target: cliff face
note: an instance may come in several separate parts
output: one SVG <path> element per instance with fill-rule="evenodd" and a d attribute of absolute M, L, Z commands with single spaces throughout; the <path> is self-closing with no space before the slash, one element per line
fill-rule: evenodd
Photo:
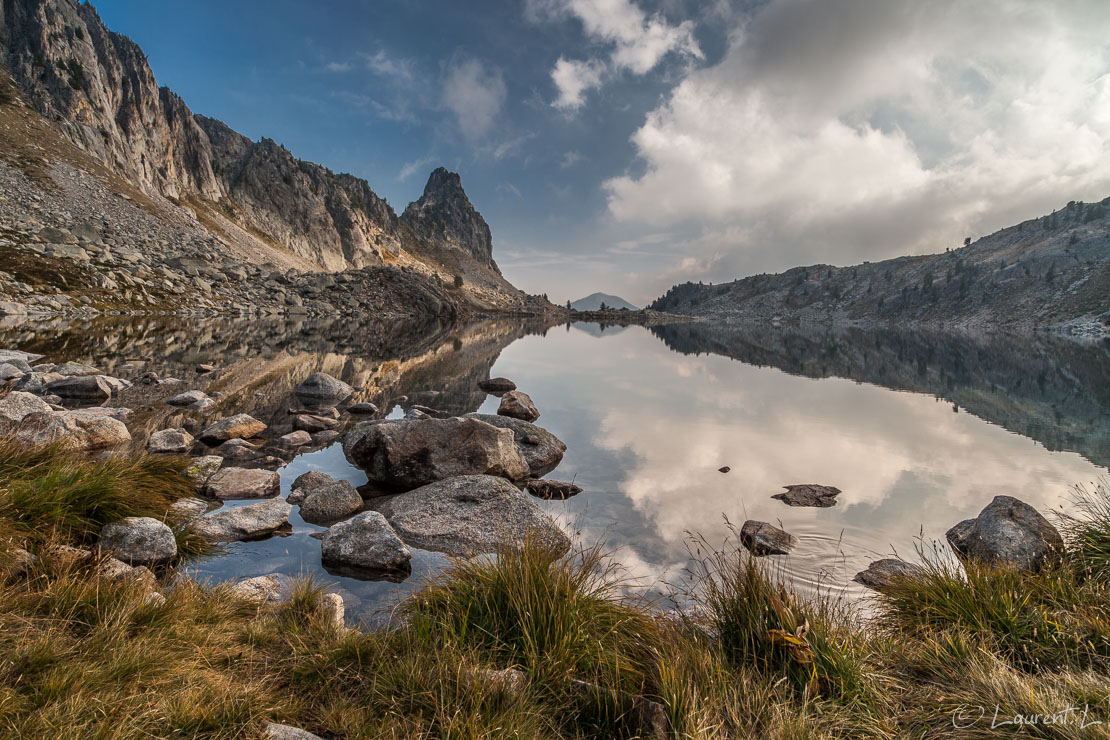
<path fill-rule="evenodd" d="M 471 204 L 462 187 L 460 176 L 441 167 L 432 172 L 421 198 L 407 207 L 401 218 L 420 237 L 435 245 L 467 253 L 480 263 L 500 273 L 492 257 L 492 237 L 487 223 Z"/>
<path fill-rule="evenodd" d="M 0 31 L 6 65 L 35 108 L 82 148 L 134 182 L 165 195 L 178 196 L 184 189 L 213 197 L 220 193 L 208 162 L 210 153 L 207 141 L 182 101 L 167 89 L 159 89 L 141 49 L 129 39 L 106 29 L 91 6 L 65 2 L 42 2 L 3 0 Z"/>
<path fill-rule="evenodd" d="M 1097 203 L 1072 203 L 1050 215 L 1003 229 L 964 247 L 932 255 L 906 257 L 842 268 L 825 265 L 795 268 L 782 274 L 753 276 L 722 285 L 678 284 L 650 306 L 654 309 L 723 320 L 789 320 L 885 322 L 942 326 L 1007 326 L 1017 328 L 1079 323 L 1085 332 L 1098 332 L 1110 325 L 1110 198 Z"/>
<path fill-rule="evenodd" d="M 217 120 L 194 114 L 169 88 L 159 88 L 144 53 L 134 42 L 105 28 L 93 6 L 69 0 L 0 0 L 0 38 L 2 61 L 32 107 L 81 149 L 149 195 L 162 196 L 190 209 L 220 241 L 235 247 L 241 257 L 266 249 L 300 266 L 333 271 L 401 261 L 450 281 L 453 274 L 466 273 L 469 281 L 483 284 L 485 303 L 492 293 L 511 304 L 520 302 L 519 292 L 501 278 L 493 261 L 491 231 L 462 190 L 459 176 L 441 169 L 432 174 L 422 199 L 408 208 L 405 222 L 362 179 L 299 160 L 269 138 L 254 143 Z M 449 254 L 447 268 L 437 258 L 444 249 L 474 258 L 478 274 Z M 402 254 L 406 244 L 414 244 L 421 256 L 407 259 Z"/>

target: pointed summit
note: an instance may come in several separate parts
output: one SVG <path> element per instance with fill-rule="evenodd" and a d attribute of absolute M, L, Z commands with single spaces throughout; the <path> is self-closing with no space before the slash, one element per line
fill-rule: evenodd
<path fill-rule="evenodd" d="M 400 219 L 412 228 L 417 235 L 435 245 L 466 252 L 479 262 L 500 273 L 492 256 L 492 239 L 489 226 L 474 208 L 463 189 L 459 175 L 440 166 L 431 173 L 421 198 L 408 205 Z"/>

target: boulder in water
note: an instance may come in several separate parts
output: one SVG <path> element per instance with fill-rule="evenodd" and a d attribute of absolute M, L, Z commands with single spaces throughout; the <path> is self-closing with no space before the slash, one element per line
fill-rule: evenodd
<path fill-rule="evenodd" d="M 830 486 L 814 484 L 798 484 L 785 486 L 787 493 L 774 494 L 771 498 L 780 500 L 791 506 L 800 507 L 815 507 L 826 508 L 836 505 L 836 496 L 841 493 L 840 489 Z"/>
<path fill-rule="evenodd" d="M 529 475 L 528 465 L 515 444 L 512 433 L 475 419 L 454 417 L 446 419 L 392 420 L 362 423 L 346 436 L 342 445 L 347 459 L 366 473 L 370 483 L 387 490 L 404 491 L 435 481 L 459 475 L 491 475 L 521 481 Z"/>
<path fill-rule="evenodd" d="M 529 497 L 503 478 L 487 475 L 462 475 L 434 482 L 409 492 L 370 501 L 371 508 L 382 513 L 396 532 L 407 544 L 425 549 L 465 556 L 496 552 L 499 547 L 517 548 L 529 540 L 547 548 L 558 557 L 570 548 L 570 541 L 558 525 Z"/>

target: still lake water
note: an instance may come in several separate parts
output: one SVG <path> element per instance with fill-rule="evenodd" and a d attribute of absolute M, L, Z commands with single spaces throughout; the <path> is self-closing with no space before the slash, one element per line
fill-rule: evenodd
<path fill-rule="evenodd" d="M 1016 496 L 1043 511 L 1067 509 L 1072 487 L 1102 478 L 1110 465 L 1110 348 L 1041 337 L 976 337 L 881 331 L 691 325 L 647 329 L 640 327 L 559 326 L 535 335 L 522 325 L 484 325 L 422 339 L 406 338 L 404 351 L 360 353 L 357 333 L 332 344 L 327 327 L 282 326 L 207 329 L 202 340 L 194 327 L 150 325 L 144 330 L 45 335 L 23 327 L 22 333 L 0 332 L 0 346 L 52 349 L 51 361 L 78 359 L 111 369 L 128 355 L 165 344 L 159 357 L 169 372 L 206 359 L 228 366 L 220 413 L 247 411 L 277 427 L 292 401 L 291 388 L 310 372 L 321 369 L 364 388 L 357 400 L 373 400 L 396 416 L 414 402 L 457 413 L 496 410 L 498 399 L 481 393 L 475 384 L 489 375 L 510 377 L 542 411 L 538 423 L 568 444 L 563 463 L 547 477 L 576 482 L 585 492 L 565 502 L 540 502 L 589 544 L 602 539 L 636 582 L 654 593 L 681 579 L 689 563 L 689 536 L 697 532 L 713 547 L 725 546 L 730 528 L 752 518 L 775 523 L 798 537 L 798 547 L 780 565 L 799 586 L 863 593 L 850 579 L 874 559 L 895 554 L 914 560 L 916 547 L 940 541 L 951 524 L 975 515 L 997 494 Z M 294 508 L 292 536 L 235 545 L 193 566 L 197 576 L 218 580 L 277 572 L 313 575 L 345 594 L 354 615 L 369 618 L 445 566 L 444 555 L 414 550 L 413 576 L 404 583 L 366 582 L 329 574 L 320 565 L 319 527 L 300 521 Z M 359 485 L 366 480 L 336 445 L 295 457 L 281 469 L 283 496 L 296 475 L 313 468 Z M 793 508 L 769 497 L 794 483 L 826 483 L 843 491 L 832 509 Z M 154 402 L 135 416 L 152 431 L 175 422 Z"/>

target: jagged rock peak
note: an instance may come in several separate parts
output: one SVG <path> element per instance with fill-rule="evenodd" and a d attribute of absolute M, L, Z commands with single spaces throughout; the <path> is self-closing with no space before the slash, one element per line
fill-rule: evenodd
<path fill-rule="evenodd" d="M 460 175 L 440 166 L 431 173 L 421 198 L 408 206 L 400 219 L 410 226 L 417 235 L 437 245 L 466 252 L 483 264 L 497 270 L 492 254 L 492 238 L 490 228 L 479 212 L 473 207 L 462 186 Z"/>

